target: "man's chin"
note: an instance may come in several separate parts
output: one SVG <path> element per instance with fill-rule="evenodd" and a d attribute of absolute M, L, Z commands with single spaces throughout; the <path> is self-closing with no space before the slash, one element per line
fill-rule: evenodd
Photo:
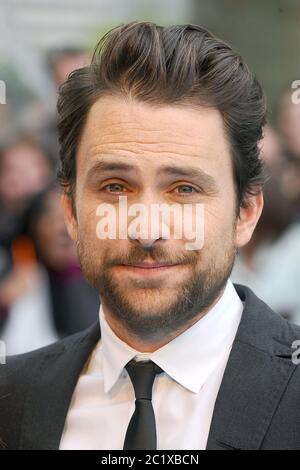
<path fill-rule="evenodd" d="M 152 317 L 154 318 L 163 316 L 164 312 L 168 312 L 175 308 L 174 301 L 174 297 L 172 297 L 172 302 L 167 300 L 171 298 L 164 295 L 160 295 L 162 296 L 154 295 L 152 296 L 143 289 L 137 296 L 133 296 L 129 299 L 123 297 L 124 301 L 124 305 L 127 305 L 129 311 L 133 313 L 134 316 L 139 317 Z"/>

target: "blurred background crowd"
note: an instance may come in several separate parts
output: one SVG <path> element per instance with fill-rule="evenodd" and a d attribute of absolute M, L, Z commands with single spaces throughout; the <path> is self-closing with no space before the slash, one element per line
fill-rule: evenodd
<path fill-rule="evenodd" d="M 300 325 L 300 105 L 292 101 L 292 82 L 300 78 L 299 54 L 300 38 L 300 2 L 293 0 L 279 1 L 193 0 L 0 0 L 0 79 L 3 83 L 0 110 L 0 339 L 5 341 L 8 354 L 20 353 L 38 348 L 87 327 L 97 319 L 99 304 L 97 295 L 82 277 L 75 248 L 67 234 L 59 201 L 61 187 L 55 182 L 59 150 L 57 136 L 55 107 L 58 88 L 71 71 L 89 63 L 93 46 L 104 32 L 117 24 L 134 20 L 154 21 L 160 24 L 199 23 L 229 42 L 242 54 L 263 84 L 269 103 L 269 123 L 266 127 L 261 145 L 261 154 L 269 169 L 270 177 L 265 187 L 265 205 L 262 217 L 251 241 L 239 254 L 231 277 L 233 281 L 247 285 L 281 315 Z"/>

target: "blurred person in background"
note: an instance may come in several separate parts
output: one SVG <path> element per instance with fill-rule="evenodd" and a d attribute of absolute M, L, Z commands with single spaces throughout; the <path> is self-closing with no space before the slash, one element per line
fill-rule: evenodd
<path fill-rule="evenodd" d="M 37 144 L 33 137 L 29 136 L 18 136 L 15 140 L 0 149 L 0 245 L 9 248 L 10 244 L 14 237 L 19 232 L 23 217 L 31 198 L 45 188 L 49 183 L 52 177 L 53 169 L 47 156 Z"/>
<path fill-rule="evenodd" d="M 295 102 L 293 98 L 295 93 L 294 89 L 289 88 L 283 91 L 280 97 L 277 112 L 277 127 L 283 140 L 286 149 L 290 156 L 296 158 L 300 160 L 300 103 Z"/>
<path fill-rule="evenodd" d="M 34 269 L 26 263 L 14 265 L 12 253 L 12 247 L 14 242 L 23 231 L 24 217 L 33 196 L 45 188 L 53 176 L 53 168 L 47 156 L 33 136 L 21 133 L 2 146 L 0 150 L 0 328 L 4 329 L 12 304 L 25 294 L 31 289 L 33 280 L 37 277 Z"/>
<path fill-rule="evenodd" d="M 45 68 L 49 81 L 51 90 L 53 88 L 53 105 L 51 111 L 52 112 L 44 113 L 44 118 L 40 119 L 35 131 L 39 136 L 44 146 L 52 157 L 53 161 L 57 164 L 59 152 L 56 109 L 54 105 L 56 101 L 58 90 L 59 88 L 73 70 L 83 67 L 88 61 L 88 55 L 83 49 L 75 47 L 63 47 L 65 48 L 52 49 L 46 54 L 45 61 Z M 31 109 L 32 116 L 27 115 L 27 119 L 31 124 L 35 120 L 36 108 Z"/>
<path fill-rule="evenodd" d="M 73 276 L 73 284 L 78 284 L 71 294 L 70 289 L 63 289 L 63 282 L 58 282 L 59 274 L 49 266 L 49 275 L 43 277 L 49 285 L 45 292 L 51 291 L 52 295 L 45 293 L 44 307 L 46 319 L 53 318 L 53 325 L 45 320 L 43 328 L 41 315 L 34 329 L 26 328 L 28 335 L 20 335 L 22 322 L 17 321 L 18 314 L 11 315 L 8 323 L 8 314 L 17 311 L 21 308 L 21 299 L 25 300 L 41 280 L 41 270 L 26 263 L 14 263 L 12 259 L 12 244 L 22 234 L 24 226 L 29 222 L 23 219 L 30 216 L 28 209 L 31 199 L 49 185 L 54 175 L 58 154 L 58 145 L 56 116 L 48 112 L 40 101 L 33 99 L 20 109 L 11 109 L 6 106 L 1 116 L 5 121 L 5 131 L 1 138 L 3 143 L 0 149 L 0 334 L 6 336 L 11 353 L 23 352 L 49 343 L 55 340 L 57 336 L 63 336 L 83 328 L 89 321 L 89 313 L 79 318 L 76 314 L 76 308 L 80 310 L 85 297 L 83 283 L 89 291 L 87 297 L 92 298 L 93 294 L 85 282 L 80 282 L 80 274 Z M 52 50 L 47 56 L 49 75 L 56 91 L 73 69 L 83 66 L 87 59 L 85 52 L 79 48 L 71 48 L 67 48 Z M 21 129 L 9 127 L 8 123 L 13 120 L 14 112 L 16 115 L 13 122 L 18 121 Z M 71 304 L 75 305 L 74 309 L 73 322 L 68 321 Z M 63 298 L 65 304 L 62 316 L 61 314 Z M 65 301 L 69 293 L 69 301 Z M 76 303 L 76 293 L 79 298 Z"/>
<path fill-rule="evenodd" d="M 75 333 L 91 325 L 97 318 L 99 303 L 97 294 L 83 278 L 81 272 L 75 247 L 66 230 L 62 209 L 60 204 L 61 190 L 54 182 L 44 191 L 33 198 L 25 215 L 23 232 L 27 236 L 20 239 L 23 244 L 22 249 L 30 250 L 30 243 L 35 254 L 26 258 L 31 258 L 31 262 L 21 263 L 17 262 L 13 273 L 18 273 L 19 283 L 23 282 L 13 298 L 6 302 L 9 306 L 9 314 L 0 338 L 6 343 L 9 354 L 23 353 L 41 347 L 69 334 Z M 10 292 L 9 276 L 2 287 L 3 296 L 6 300 Z"/>
<path fill-rule="evenodd" d="M 282 142 L 278 133 L 270 124 L 264 125 L 263 134 L 263 139 L 260 141 L 259 146 L 261 154 L 262 159 L 266 164 L 271 173 L 280 173 L 283 163 L 284 165 L 285 159 L 284 152 Z"/>
<path fill-rule="evenodd" d="M 19 354 L 39 348 L 54 342 L 57 338 L 52 321 L 47 285 L 47 280 L 43 268 L 40 264 L 37 259 L 33 242 L 30 238 L 19 235 L 12 243 L 12 267 L 10 273 L 5 277 L 0 285 L 0 298 L 2 305 L 6 306 L 7 312 L 6 318 L 0 336 L 0 340 L 5 342 L 7 354 Z"/>
<path fill-rule="evenodd" d="M 269 179 L 264 188 L 264 208 L 262 214 L 252 238 L 248 244 L 240 250 L 236 259 L 231 278 L 236 282 L 249 285 L 264 300 L 276 311 L 286 318 L 295 323 L 300 324 L 300 293 L 299 289 L 300 269 L 300 224 L 297 220 L 298 203 L 296 198 L 291 196 L 291 189 L 287 183 L 287 175 L 291 170 L 291 162 L 287 152 L 287 143 L 276 129 L 269 125 L 264 127 L 264 136 L 260 144 L 261 155 L 269 170 Z M 280 270 L 275 268 L 280 265 Z M 286 105 L 290 102 L 286 101 Z"/>
<path fill-rule="evenodd" d="M 278 131 L 283 143 L 286 157 L 286 161 L 281 173 L 281 182 L 282 188 L 285 194 L 296 206 L 296 214 L 298 219 L 300 220 L 300 103 L 294 102 L 293 98 L 295 90 L 289 88 L 284 91 L 280 97 L 277 112 L 277 117 L 276 122 Z"/>
<path fill-rule="evenodd" d="M 66 48 L 55 49 L 51 50 L 47 55 L 47 66 L 50 72 L 54 84 L 57 89 L 65 82 L 71 72 L 88 64 L 89 60 L 88 54 L 81 48 L 71 47 L 64 47 Z"/>
<path fill-rule="evenodd" d="M 300 324 L 300 291 L 299 287 L 300 273 L 300 223 L 295 221 L 295 210 L 294 206 L 283 190 L 280 179 L 274 174 L 265 185 L 264 192 L 264 208 L 256 229 L 250 242 L 240 250 L 236 259 L 231 277 L 234 282 L 248 285 L 252 289 L 279 314 L 295 323 Z"/>
<path fill-rule="evenodd" d="M 300 270 L 300 225 L 297 221 L 297 201 L 291 197 L 286 185 L 286 173 L 289 169 L 290 162 L 286 155 L 286 148 L 280 134 L 268 124 L 264 129 L 264 136 L 259 145 L 262 157 L 266 164 L 269 171 L 269 179 L 264 188 L 264 209 L 255 231 L 249 243 L 239 251 L 232 273 L 232 278 L 234 282 L 248 285 L 277 312 L 292 322 L 300 324 L 300 292 L 299 288 Z"/>
<path fill-rule="evenodd" d="M 83 277 L 79 264 L 77 251 L 74 243 L 68 235 L 60 202 L 61 192 L 59 185 L 54 183 L 46 191 L 35 198 L 27 215 L 27 229 L 35 245 L 38 258 L 40 262 L 46 269 L 48 275 L 52 314 L 56 330 L 61 337 L 75 333 L 88 327 L 97 320 L 99 305 L 99 299 L 96 293 Z"/>

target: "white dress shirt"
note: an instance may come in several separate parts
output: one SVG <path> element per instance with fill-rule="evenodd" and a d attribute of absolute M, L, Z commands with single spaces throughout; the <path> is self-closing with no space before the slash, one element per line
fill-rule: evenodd
<path fill-rule="evenodd" d="M 230 279 L 221 297 L 205 316 L 184 332 L 164 346 L 152 353 L 140 353 L 118 338 L 106 322 L 103 310 L 100 306 L 101 339 L 97 344 L 88 363 L 80 376 L 73 395 L 60 444 L 60 449 L 122 450 L 127 427 L 135 408 L 135 396 L 133 387 L 125 366 L 131 359 L 142 360 L 150 359 L 166 372 L 155 377 L 152 402 L 156 419 L 157 437 L 157 449 L 180 450 L 204 450 L 206 446 L 215 403 L 230 352 L 242 315 L 243 305 Z"/>

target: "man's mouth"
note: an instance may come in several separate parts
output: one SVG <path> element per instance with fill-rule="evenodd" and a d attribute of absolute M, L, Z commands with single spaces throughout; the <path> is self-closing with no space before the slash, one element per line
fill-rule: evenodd
<path fill-rule="evenodd" d="M 144 263 L 139 263 L 127 265 L 126 264 L 120 265 L 123 267 L 129 272 L 144 276 L 151 276 L 170 271 L 176 267 L 180 265 L 176 264 L 164 263 L 156 263 L 142 262 Z"/>

